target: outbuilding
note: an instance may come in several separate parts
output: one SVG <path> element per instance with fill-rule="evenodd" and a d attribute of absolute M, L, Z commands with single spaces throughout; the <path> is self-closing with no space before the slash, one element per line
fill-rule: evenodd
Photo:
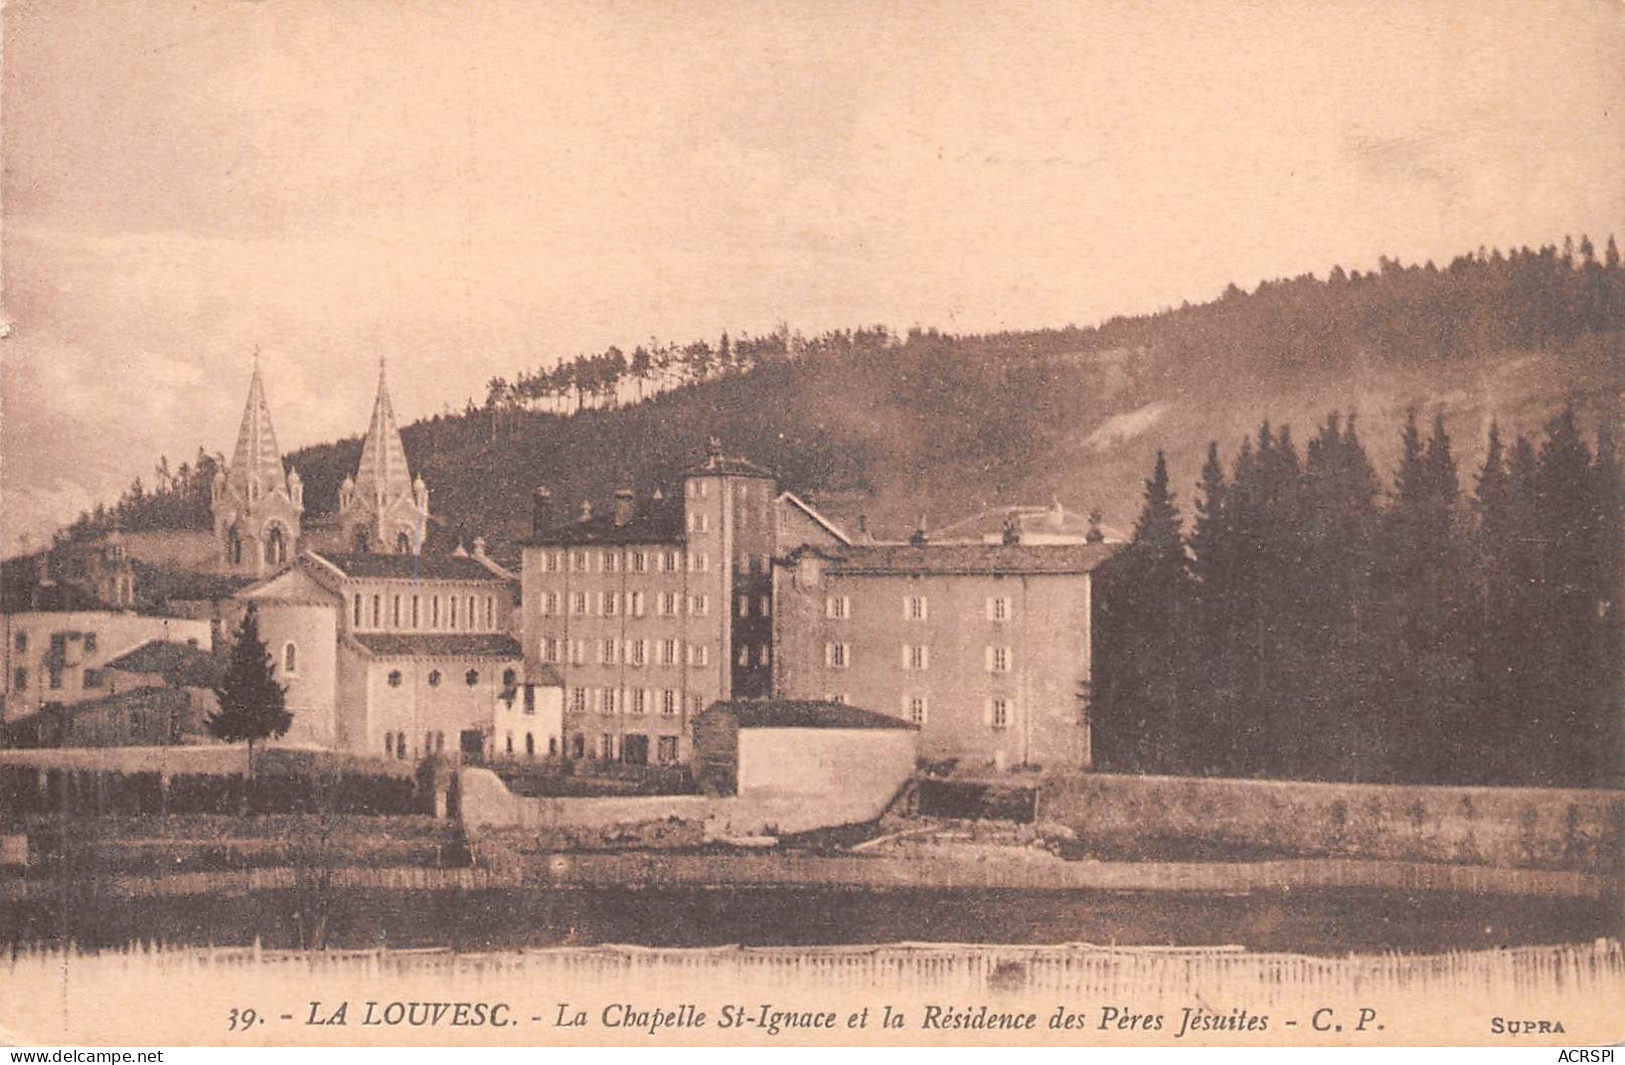
<path fill-rule="evenodd" d="M 834 702 L 803 700 L 739 701 L 717 702 L 692 721 L 696 775 L 701 790 L 708 795 L 825 795 L 855 791 L 881 791 L 894 795 L 910 778 L 916 769 L 918 728 L 898 718 Z"/>

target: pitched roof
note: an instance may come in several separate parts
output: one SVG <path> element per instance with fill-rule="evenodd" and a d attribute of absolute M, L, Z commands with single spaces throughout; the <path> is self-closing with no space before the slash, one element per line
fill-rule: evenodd
<path fill-rule="evenodd" d="M 485 657 L 503 659 L 520 659 L 524 653 L 518 640 L 506 634 L 411 634 L 389 633 L 353 633 L 348 636 L 374 657 L 386 658 L 409 657 L 441 657 L 454 658 Z"/>
<path fill-rule="evenodd" d="M 212 655 L 191 644 L 154 638 L 106 663 L 105 668 L 140 674 L 158 674 L 172 685 L 190 687 L 211 687 L 216 683 L 221 669 L 219 661 Z"/>
<path fill-rule="evenodd" d="M 786 490 L 779 493 L 779 499 L 802 513 L 843 545 L 851 545 L 852 540 L 843 530 L 801 498 Z"/>
<path fill-rule="evenodd" d="M 682 499 L 651 500 L 639 501 L 629 521 L 617 525 L 613 506 L 597 507 L 586 520 L 577 519 L 563 522 L 535 536 L 519 542 L 526 546 L 573 546 L 599 544 L 683 544 L 686 540 Z"/>
<path fill-rule="evenodd" d="M 354 484 L 356 499 L 370 501 L 387 501 L 402 497 L 411 497 L 412 480 L 388 391 L 383 361 L 380 359 L 378 389 Z"/>
<path fill-rule="evenodd" d="M 524 675 L 527 683 L 548 687 L 564 687 L 564 682 L 562 675 L 551 665 L 539 663 L 526 663 Z"/>
<path fill-rule="evenodd" d="M 895 717 L 843 704 L 818 700 L 736 700 L 715 703 L 695 719 L 723 713 L 733 716 L 741 729 L 787 728 L 806 729 L 916 729 L 914 725 Z"/>
<path fill-rule="evenodd" d="M 938 543 L 951 542 L 973 542 L 1000 537 L 1009 523 L 1014 523 L 1022 535 L 1053 538 L 1051 542 L 1068 541 L 1085 542 L 1091 527 L 1087 514 L 1062 507 L 1058 501 L 1049 505 L 1013 505 L 990 508 L 929 533 L 930 540 Z M 1101 531 L 1109 541 L 1121 541 L 1125 538 L 1114 529 L 1102 525 Z"/>
<path fill-rule="evenodd" d="M 205 573 L 148 564 L 138 560 L 131 560 L 137 576 L 139 590 L 144 601 L 157 604 L 173 601 L 208 601 L 228 599 L 255 582 L 256 578 L 238 575 Z"/>
<path fill-rule="evenodd" d="M 242 590 L 239 594 L 240 598 L 271 602 L 327 605 L 338 601 L 338 594 L 330 584 L 322 579 L 318 567 L 307 565 L 293 565 Z"/>
<path fill-rule="evenodd" d="M 941 575 L 1013 575 L 1072 574 L 1088 572 L 1115 553 L 1121 545 L 1103 544 L 1006 545 L 1002 544 L 928 544 L 921 546 L 906 544 L 863 545 L 829 550 L 825 556 L 830 558 L 829 572 L 836 574 L 859 575 L 924 574 Z"/>
<path fill-rule="evenodd" d="M 248 500 L 276 489 L 286 489 L 286 479 L 269 412 L 259 368 L 256 361 L 235 449 L 227 473 L 226 483 Z"/>
<path fill-rule="evenodd" d="M 685 471 L 685 476 L 743 476 L 774 479 L 775 475 L 766 469 L 739 457 L 723 455 L 714 443 L 713 449 L 701 465 L 692 467 Z"/>
<path fill-rule="evenodd" d="M 502 583 L 506 581 L 473 557 L 430 554 L 341 554 L 309 551 L 309 556 L 330 566 L 349 578 L 393 579 L 425 581 L 436 580 Z"/>

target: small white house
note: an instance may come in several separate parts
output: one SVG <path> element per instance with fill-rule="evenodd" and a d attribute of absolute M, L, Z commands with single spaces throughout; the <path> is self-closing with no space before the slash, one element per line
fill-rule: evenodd
<path fill-rule="evenodd" d="M 530 666 L 512 701 L 500 698 L 496 704 L 492 734 L 487 753 L 491 761 L 559 758 L 564 754 L 563 725 L 564 692 L 561 677 L 549 666 Z"/>

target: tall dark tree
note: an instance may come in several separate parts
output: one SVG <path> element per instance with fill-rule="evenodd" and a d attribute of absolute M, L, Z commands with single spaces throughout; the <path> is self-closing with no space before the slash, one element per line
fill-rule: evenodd
<path fill-rule="evenodd" d="M 236 633 L 227 669 L 214 692 L 220 706 L 205 722 L 212 735 L 226 743 L 247 742 L 248 776 L 252 778 L 254 771 L 253 748 L 256 741 L 284 736 L 292 724 L 292 715 L 285 708 L 285 688 L 276 681 L 273 660 L 260 636 L 257 612 L 251 603 Z"/>
<path fill-rule="evenodd" d="M 1101 593 L 1110 600 L 1109 632 L 1102 626 L 1101 668 L 1092 693 L 1095 719 L 1105 742 L 1099 755 L 1106 766 L 1173 771 L 1184 769 L 1195 754 L 1180 710 L 1190 702 L 1185 695 L 1186 672 L 1182 667 L 1189 589 L 1189 575 L 1180 515 L 1169 483 L 1165 456 L 1159 451 L 1152 476 L 1145 481 L 1145 500 L 1130 543 L 1111 561 Z"/>

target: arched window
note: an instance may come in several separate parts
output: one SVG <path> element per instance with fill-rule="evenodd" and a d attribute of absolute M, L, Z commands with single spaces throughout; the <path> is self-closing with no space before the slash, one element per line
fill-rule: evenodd
<path fill-rule="evenodd" d="M 392 733 L 386 733 L 385 738 L 385 745 L 386 757 L 394 757 L 394 737 Z"/>
<path fill-rule="evenodd" d="M 465 683 L 471 687 L 476 685 L 479 680 L 479 674 L 477 670 L 469 669 L 465 675 Z"/>
<path fill-rule="evenodd" d="M 516 672 L 512 669 L 506 669 L 502 675 L 502 681 L 504 688 L 512 688 L 516 685 L 517 677 Z"/>
<path fill-rule="evenodd" d="M 283 655 L 283 672 L 286 674 L 294 674 L 297 670 L 297 649 L 295 643 L 289 642 L 285 644 Z"/>
<path fill-rule="evenodd" d="M 403 730 L 396 733 L 397 758 L 403 760 L 408 757 L 408 751 L 406 741 L 406 735 Z"/>
<path fill-rule="evenodd" d="M 242 538 L 239 531 L 234 525 L 227 533 L 227 555 L 231 564 L 238 565 L 242 564 L 243 552 Z"/>
<path fill-rule="evenodd" d="M 535 755 L 535 747 L 534 734 L 527 732 L 525 735 L 525 753 L 528 758 L 533 758 Z"/>
<path fill-rule="evenodd" d="M 393 670 L 388 674 L 387 681 L 390 687 L 399 687 L 402 682 L 402 673 L 398 670 Z"/>
<path fill-rule="evenodd" d="M 505 753 L 511 756 L 514 754 L 514 746 L 512 732 L 506 734 L 505 747 Z"/>
<path fill-rule="evenodd" d="M 353 538 L 353 549 L 356 554 L 364 554 L 369 553 L 369 538 L 366 528 L 358 528 L 354 531 Z"/>
<path fill-rule="evenodd" d="M 442 676 L 441 672 L 437 669 L 431 671 L 428 675 L 428 684 L 432 687 L 437 687 L 441 684 Z"/>
<path fill-rule="evenodd" d="M 278 565 L 285 562 L 287 546 L 284 532 L 280 525 L 273 525 L 268 531 L 264 547 L 264 559 L 267 564 Z"/>
<path fill-rule="evenodd" d="M 403 531 L 397 534 L 396 543 L 396 552 L 399 554 L 407 554 L 411 552 L 411 538 L 408 532 Z"/>

